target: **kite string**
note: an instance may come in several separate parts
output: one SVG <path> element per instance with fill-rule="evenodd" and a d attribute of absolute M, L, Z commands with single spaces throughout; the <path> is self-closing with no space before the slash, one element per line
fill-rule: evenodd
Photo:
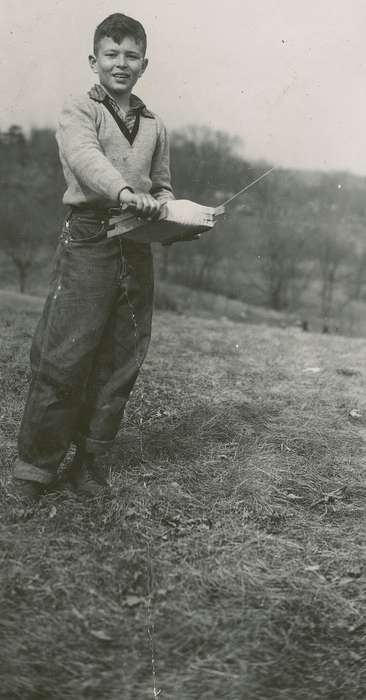
<path fill-rule="evenodd" d="M 244 187 L 239 191 L 233 195 L 219 206 L 218 208 L 224 207 L 228 204 L 232 202 L 235 198 L 242 194 L 272 172 L 274 169 L 275 171 L 275 166 L 273 166 L 261 175 Z"/>

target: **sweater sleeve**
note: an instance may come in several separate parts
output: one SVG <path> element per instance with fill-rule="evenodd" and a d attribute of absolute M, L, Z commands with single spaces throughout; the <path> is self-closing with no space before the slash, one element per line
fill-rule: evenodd
<path fill-rule="evenodd" d="M 157 142 L 153 156 L 150 175 L 152 182 L 151 193 L 158 201 L 163 202 L 174 199 L 173 189 L 171 183 L 170 163 L 169 152 L 169 142 L 167 132 L 165 127 L 159 118 L 155 117 L 157 120 L 158 135 Z"/>
<path fill-rule="evenodd" d="M 65 161 L 73 174 L 82 186 L 86 186 L 98 195 L 117 202 L 119 193 L 123 188 L 129 186 L 118 171 L 105 156 L 98 140 L 96 124 L 96 108 L 91 100 L 73 99 L 66 103 L 62 111 L 56 136 L 60 151 L 60 155 Z"/>

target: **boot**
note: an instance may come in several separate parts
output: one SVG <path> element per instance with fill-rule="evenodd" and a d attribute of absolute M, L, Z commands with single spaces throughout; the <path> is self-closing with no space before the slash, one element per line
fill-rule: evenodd
<path fill-rule="evenodd" d="M 27 506 L 27 505 L 31 506 L 38 502 L 39 499 L 45 489 L 43 484 L 38 482 L 16 478 L 14 478 L 10 486 L 9 491 L 10 495 L 16 499 L 21 504 Z"/>
<path fill-rule="evenodd" d="M 102 470 L 98 467 L 95 455 L 82 452 L 78 449 L 68 474 L 68 478 L 77 494 L 88 497 L 93 498 L 99 497 L 105 494 L 108 490 L 108 485 Z"/>

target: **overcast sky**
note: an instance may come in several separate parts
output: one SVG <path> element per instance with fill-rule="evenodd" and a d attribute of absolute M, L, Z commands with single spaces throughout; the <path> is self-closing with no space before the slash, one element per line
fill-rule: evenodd
<path fill-rule="evenodd" d="M 1 92 L 0 128 L 4 130 L 11 123 L 32 126 L 55 125 L 65 96 L 87 90 L 94 81 L 87 62 L 95 26 L 111 12 L 121 11 L 143 21 L 148 34 L 148 55 L 151 64 L 135 90 L 151 108 L 162 116 L 169 129 L 189 124 L 204 124 L 216 129 L 227 130 L 241 137 L 246 157 L 263 158 L 284 166 L 323 169 L 346 169 L 366 175 L 366 41 L 366 0 L 177 0 L 128 0 L 122 3 L 103 0 L 0 0 L 1 14 L 0 30 L 1 52 L 0 88 Z"/>

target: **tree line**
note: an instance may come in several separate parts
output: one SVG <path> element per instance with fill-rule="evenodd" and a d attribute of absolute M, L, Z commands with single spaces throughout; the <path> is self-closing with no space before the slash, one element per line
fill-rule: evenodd
<path fill-rule="evenodd" d="M 230 297 L 280 310 L 300 310 L 305 303 L 316 303 L 325 322 L 333 316 L 335 306 L 366 298 L 366 241 L 364 230 L 366 218 L 365 179 L 346 173 L 323 173 L 278 169 L 229 206 L 213 231 L 203 235 L 200 241 L 157 249 L 158 272 L 165 280 L 173 280 L 190 287 L 222 293 Z M 16 270 L 20 291 L 26 291 L 29 279 L 36 269 L 46 265 L 55 246 L 64 211 L 61 202 L 65 187 L 53 131 L 49 129 L 32 129 L 28 135 L 18 126 L 14 125 L 0 134 L 0 251 Z M 173 183 L 177 197 L 189 199 L 215 207 L 255 179 L 269 167 L 268 163 L 249 161 L 243 157 L 240 141 L 228 134 L 206 128 L 191 127 L 171 133 L 171 159 Z"/>

